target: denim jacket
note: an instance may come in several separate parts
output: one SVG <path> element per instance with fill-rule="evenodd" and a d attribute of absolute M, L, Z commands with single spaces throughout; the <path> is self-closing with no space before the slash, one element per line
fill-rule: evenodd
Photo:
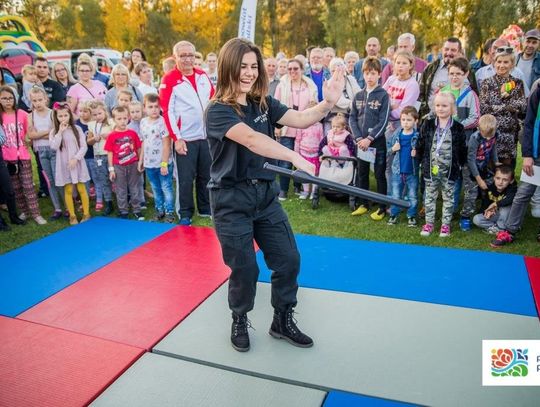
<path fill-rule="evenodd" d="M 399 142 L 399 138 L 403 129 L 399 128 L 392 135 L 388 143 L 387 147 L 388 155 L 393 157 L 391 168 L 392 174 L 398 175 L 401 173 L 400 156 L 399 151 L 395 152 L 391 150 L 392 146 Z M 417 130 L 414 130 L 411 141 L 411 148 L 416 150 L 419 135 Z M 413 156 L 412 160 L 413 168 L 413 175 L 417 175 L 419 170 L 419 163 L 417 158 Z"/>

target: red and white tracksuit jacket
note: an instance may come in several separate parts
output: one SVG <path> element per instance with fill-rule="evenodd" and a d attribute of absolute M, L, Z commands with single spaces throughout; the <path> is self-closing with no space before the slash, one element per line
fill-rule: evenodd
<path fill-rule="evenodd" d="M 170 135 L 174 141 L 180 138 L 186 141 L 193 141 L 207 138 L 204 126 L 204 112 L 207 105 L 214 94 L 214 88 L 207 74 L 202 70 L 194 68 L 196 87 L 196 91 L 190 81 L 175 67 L 163 77 L 159 90 L 160 102 L 165 122 Z"/>

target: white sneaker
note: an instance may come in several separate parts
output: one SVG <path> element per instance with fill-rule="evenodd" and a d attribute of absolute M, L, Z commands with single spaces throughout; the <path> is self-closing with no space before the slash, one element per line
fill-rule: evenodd
<path fill-rule="evenodd" d="M 19 216 L 20 219 L 24 221 L 27 220 L 27 215 L 24 213 L 20 213 Z"/>
<path fill-rule="evenodd" d="M 299 198 L 300 199 L 302 200 L 306 200 L 309 196 L 309 192 L 304 191 L 300 193 Z"/>
<path fill-rule="evenodd" d="M 39 225 L 43 225 L 47 224 L 47 222 L 42 216 L 38 216 L 34 218 L 35 222 Z"/>

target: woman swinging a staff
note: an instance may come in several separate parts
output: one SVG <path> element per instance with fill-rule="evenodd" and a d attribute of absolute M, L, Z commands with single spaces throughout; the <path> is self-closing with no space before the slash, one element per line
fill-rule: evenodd
<path fill-rule="evenodd" d="M 324 83 L 324 100 L 315 106 L 301 112 L 288 108 L 267 94 L 268 82 L 261 53 L 258 47 L 245 39 L 230 39 L 219 52 L 217 94 L 206 110 L 206 126 L 212 159 L 209 188 L 212 213 L 216 231 L 221 245 L 224 261 L 231 269 L 228 291 L 228 300 L 232 315 L 231 343 L 234 349 L 243 352 L 250 349 L 248 330 L 250 324 L 246 314 L 253 309 L 259 271 L 253 244 L 253 238 L 262 251 L 268 267 L 272 270 L 271 285 L 271 302 L 274 309 L 273 319 L 269 332 L 273 337 L 286 340 L 295 346 L 307 348 L 313 346 L 313 340 L 300 331 L 293 316 L 293 308 L 297 305 L 298 277 L 300 265 L 300 257 L 288 219 L 277 198 L 278 189 L 274 174 L 262 168 L 265 162 L 276 164 L 277 159 L 289 161 L 298 169 L 314 175 L 314 165 L 303 158 L 297 153 L 279 144 L 274 138 L 274 128 L 284 126 L 306 128 L 324 118 L 332 108 L 341 95 L 344 85 L 344 73 L 342 68 L 335 71 L 331 79 Z"/>

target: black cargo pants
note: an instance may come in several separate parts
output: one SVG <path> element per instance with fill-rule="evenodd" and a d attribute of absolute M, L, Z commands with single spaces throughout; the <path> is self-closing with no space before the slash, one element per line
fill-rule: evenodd
<path fill-rule="evenodd" d="M 253 180 L 237 183 L 234 187 L 210 189 L 210 202 L 216 231 L 221 245 L 224 262 L 231 268 L 229 283 L 228 299 L 230 309 L 237 314 L 244 314 L 253 309 L 259 272 L 253 243 L 254 239 L 264 255 L 266 263 L 272 272 L 271 281 L 271 304 L 278 311 L 284 311 L 296 305 L 296 297 L 298 289 L 297 278 L 300 266 L 300 257 L 288 219 L 277 199 L 277 184 L 273 182 Z"/>

